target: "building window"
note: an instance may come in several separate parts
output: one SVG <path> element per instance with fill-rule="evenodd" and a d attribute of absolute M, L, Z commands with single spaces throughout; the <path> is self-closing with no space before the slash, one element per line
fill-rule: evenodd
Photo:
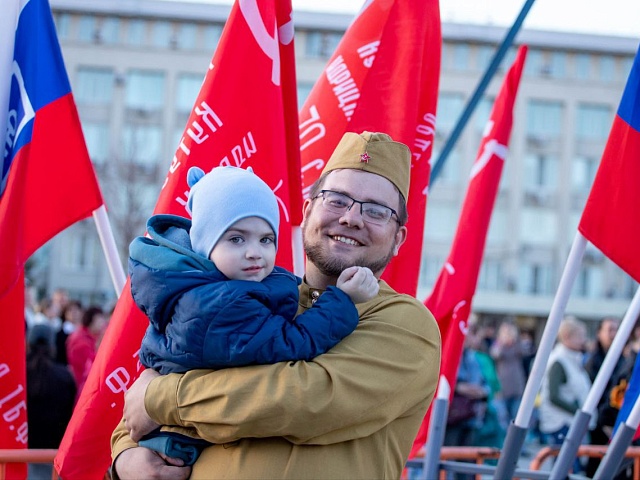
<path fill-rule="evenodd" d="M 607 105 L 585 104 L 579 104 L 577 108 L 576 119 L 576 136 L 578 140 L 585 140 L 606 141 L 610 131 L 612 120 L 612 113 L 611 108 Z"/>
<path fill-rule="evenodd" d="M 79 20 L 78 25 L 78 32 L 77 36 L 78 40 L 85 42 L 93 42 L 96 38 L 96 20 L 94 16 L 86 15 L 82 15 Z"/>
<path fill-rule="evenodd" d="M 133 46 L 141 46 L 145 45 L 145 32 L 146 24 L 144 20 L 140 19 L 132 19 L 128 21 L 127 30 L 127 44 Z"/>
<path fill-rule="evenodd" d="M 478 47 L 476 58 L 476 64 L 478 69 L 483 72 L 487 69 L 491 62 L 495 53 L 495 48 L 487 45 L 483 45 Z"/>
<path fill-rule="evenodd" d="M 438 112 L 436 121 L 437 125 L 436 130 L 437 134 L 444 134 L 445 136 L 449 134 L 456 124 L 464 107 L 464 99 L 461 93 L 446 93 L 440 93 L 438 98 L 437 111 Z"/>
<path fill-rule="evenodd" d="M 196 45 L 196 37 L 197 29 L 195 24 L 180 24 L 177 31 L 176 39 L 177 47 L 183 50 L 191 50 L 195 49 Z"/>
<path fill-rule="evenodd" d="M 125 96 L 125 103 L 128 108 L 137 109 L 144 111 L 161 110 L 164 105 L 164 89 L 165 77 L 163 72 L 159 72 L 139 70 L 133 70 L 127 73 Z"/>
<path fill-rule="evenodd" d="M 583 156 L 578 156 L 572 161 L 571 178 L 571 183 L 572 191 L 579 193 L 588 193 L 590 190 L 596 174 L 599 162 L 596 158 Z"/>
<path fill-rule="evenodd" d="M 177 81 L 177 89 L 176 108 L 179 113 L 190 113 L 193 108 L 195 102 L 202 85 L 203 81 L 202 75 L 196 74 L 183 73 L 178 76 Z"/>
<path fill-rule="evenodd" d="M 541 75 L 543 71 L 543 56 L 541 50 L 529 49 L 528 51 L 526 60 L 524 68 L 524 75 L 531 77 L 536 77 Z"/>
<path fill-rule="evenodd" d="M 476 131 L 482 135 L 484 134 L 484 131 L 487 126 L 488 121 L 495 102 L 495 98 L 491 97 L 483 97 L 477 105 L 472 115 L 474 116 L 474 122 L 476 127 Z"/>
<path fill-rule="evenodd" d="M 453 48 L 452 69 L 459 71 L 465 71 L 469 69 L 469 44 L 455 44 Z"/>
<path fill-rule="evenodd" d="M 82 124 L 82 128 L 85 140 L 92 162 L 97 165 L 104 165 L 108 159 L 109 151 L 109 127 L 107 123 L 101 122 L 96 122 L 84 121 Z"/>
<path fill-rule="evenodd" d="M 549 67 L 550 69 L 550 73 L 553 78 L 565 78 L 566 74 L 566 69 L 567 57 L 566 53 L 562 52 L 553 52 L 551 55 Z"/>
<path fill-rule="evenodd" d="M 634 61 L 634 57 L 626 57 L 621 60 L 621 68 L 622 78 L 625 82 L 629 76 Z"/>
<path fill-rule="evenodd" d="M 342 37 L 342 33 L 326 32 L 313 31 L 311 32 L 306 32 L 305 53 L 308 58 L 331 58 Z"/>
<path fill-rule="evenodd" d="M 528 191 L 540 191 L 541 189 L 545 192 L 549 192 L 556 189 L 558 182 L 559 161 L 556 155 L 552 154 L 532 153 L 527 153 L 524 159 L 524 185 Z"/>
<path fill-rule="evenodd" d="M 122 155 L 124 160 L 135 164 L 141 166 L 153 169 L 159 164 L 161 158 L 162 146 L 162 127 L 154 125 L 149 126 L 143 125 L 135 125 L 129 124 L 124 127 L 123 134 Z"/>
<path fill-rule="evenodd" d="M 529 206 L 523 208 L 520 217 L 520 241 L 529 245 L 538 246 L 551 246 L 555 244 L 558 232 L 556 211 L 548 208 L 534 207 Z"/>
<path fill-rule="evenodd" d="M 599 79 L 605 82 L 612 82 L 615 78 L 615 62 L 613 57 L 609 56 L 602 56 L 599 60 L 598 70 L 599 74 Z"/>
<path fill-rule="evenodd" d="M 101 39 L 104 44 L 113 45 L 119 43 L 120 27 L 120 22 L 119 18 L 113 17 L 106 17 L 103 21 L 101 29 Z"/>
<path fill-rule="evenodd" d="M 525 294 L 535 294 L 547 295 L 554 293 L 553 276 L 553 268 L 551 264 L 535 263 L 525 263 L 520 266 L 520 275 L 518 285 L 519 292 Z"/>
<path fill-rule="evenodd" d="M 298 109 L 302 108 L 312 89 L 314 85 L 313 83 L 303 82 L 298 82 L 297 91 L 297 95 Z"/>
<path fill-rule="evenodd" d="M 449 244 L 456 230 L 459 216 L 459 211 L 456 205 L 446 202 L 440 202 L 432 201 L 427 210 L 427 215 L 425 223 L 426 229 L 426 235 L 430 241 L 441 242 Z"/>
<path fill-rule="evenodd" d="M 67 235 L 65 241 L 69 243 L 69 248 L 63 249 L 62 258 L 62 267 L 68 270 L 79 272 L 91 272 L 97 268 L 97 260 L 99 252 L 95 237 L 87 231 L 77 229 L 74 235 Z"/>
<path fill-rule="evenodd" d="M 575 74 L 576 78 L 584 80 L 591 78 L 591 57 L 587 54 L 582 53 L 575 56 Z"/>
<path fill-rule="evenodd" d="M 57 35 L 60 40 L 66 40 L 70 38 L 70 28 L 71 18 L 68 13 L 60 13 L 54 16 L 56 27 Z"/>
<path fill-rule="evenodd" d="M 603 290 L 603 273 L 601 265 L 596 265 L 589 263 L 583 263 L 580 268 L 573 287 L 573 291 L 578 297 L 594 298 L 598 298 L 602 296 Z"/>
<path fill-rule="evenodd" d="M 502 265 L 501 261 L 486 259 L 483 263 L 479 274 L 478 283 L 478 290 L 485 291 L 496 291 L 503 290 L 503 283 L 502 279 L 504 278 Z"/>
<path fill-rule="evenodd" d="M 172 26 L 170 22 L 166 21 L 157 21 L 153 23 L 152 30 L 152 45 L 156 47 L 165 48 L 171 47 L 173 38 L 172 33 Z"/>
<path fill-rule="evenodd" d="M 222 31 L 222 25 L 209 25 L 204 28 L 203 35 L 203 46 L 206 51 L 214 52 L 217 47 Z"/>
<path fill-rule="evenodd" d="M 560 137 L 562 129 L 561 127 L 563 107 L 560 102 L 537 100 L 530 100 L 527 107 L 527 132 L 528 136 L 542 142 L 551 139 L 556 139 Z"/>
<path fill-rule="evenodd" d="M 78 67 L 76 86 L 74 90 L 74 94 L 78 104 L 91 105 L 106 105 L 111 103 L 113 97 L 114 75 L 113 70 L 107 68 L 87 67 Z"/>

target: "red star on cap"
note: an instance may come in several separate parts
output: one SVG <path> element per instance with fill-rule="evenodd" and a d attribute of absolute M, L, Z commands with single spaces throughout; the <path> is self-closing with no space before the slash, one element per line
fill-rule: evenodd
<path fill-rule="evenodd" d="M 368 163 L 369 159 L 371 158 L 366 151 L 364 153 L 360 155 L 360 161 L 364 163 Z"/>

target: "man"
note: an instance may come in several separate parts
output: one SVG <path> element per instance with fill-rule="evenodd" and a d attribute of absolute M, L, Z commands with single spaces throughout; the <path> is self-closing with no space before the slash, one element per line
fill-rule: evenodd
<path fill-rule="evenodd" d="M 436 322 L 423 305 L 414 298 L 396 293 L 382 280 L 379 293 L 373 300 L 357 305 L 360 321 L 355 331 L 327 353 L 307 362 L 286 362 L 213 371 L 201 370 L 159 377 L 147 370 L 126 394 L 125 419 L 112 435 L 113 472 L 120 478 L 217 478 L 266 479 L 270 478 L 311 479 L 344 479 L 399 478 L 420 424 L 433 397 L 439 375 L 440 337 Z M 368 266 L 378 279 L 406 238 L 406 209 L 410 172 L 410 150 L 382 133 L 345 134 L 303 206 L 303 242 L 307 258 L 305 280 L 300 288 L 300 312 L 310 307 L 326 287 L 335 284 L 340 272 L 350 265 Z M 205 449 L 191 471 L 170 458 L 168 465 L 151 451 L 137 446 L 134 441 L 159 425 L 178 425 L 215 444 Z"/>
<path fill-rule="evenodd" d="M 617 417 L 617 409 L 610 409 L 609 402 L 611 389 L 615 386 L 625 361 L 620 357 L 617 362 L 598 403 L 598 417 L 596 427 L 590 431 L 590 443 L 597 445 L 607 445 L 610 440 L 610 433 Z M 620 324 L 619 318 L 611 317 L 605 317 L 599 322 L 594 349 L 589 355 L 585 364 L 585 368 L 592 382 L 594 381 L 612 344 Z M 587 476 L 593 477 L 600 463 L 600 458 L 590 457 L 586 469 Z"/>

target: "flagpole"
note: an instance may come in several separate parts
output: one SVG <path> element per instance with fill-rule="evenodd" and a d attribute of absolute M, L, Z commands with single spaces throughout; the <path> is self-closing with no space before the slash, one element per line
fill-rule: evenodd
<path fill-rule="evenodd" d="M 126 282 L 126 277 L 117 250 L 116 244 L 106 210 L 104 204 L 97 209 L 93 211 L 93 216 L 106 260 L 111 278 L 117 297 L 119 298 Z"/>
<path fill-rule="evenodd" d="M 627 419 L 624 423 L 620 424 L 594 476 L 594 480 L 606 480 L 614 477 L 625 455 L 627 448 L 631 443 L 640 424 L 640 397 L 638 397 Z"/>
<path fill-rule="evenodd" d="M 578 273 L 587 243 L 586 239 L 577 231 L 575 236 L 550 312 L 532 367 L 515 420 L 510 423 L 504 443 L 504 447 L 500 455 L 494 479 L 512 479 L 529 426 L 534 406 L 535 398 L 540 388 L 545 372 L 548 360 L 558 334 L 560 323 L 564 315 L 574 281 Z"/>
<path fill-rule="evenodd" d="M 429 186 L 433 185 L 443 167 L 445 162 L 452 150 L 476 107 L 503 59 L 513 42 L 535 0 L 526 0 L 518 16 L 504 38 L 499 48 L 496 52 L 482 78 L 460 117 L 452 132 L 448 138 L 438 158 L 432 167 L 430 175 Z"/>
<path fill-rule="evenodd" d="M 635 325 L 640 311 L 640 288 L 638 288 L 608 351 L 586 399 L 581 409 L 576 413 L 569 431 L 563 442 L 557 459 L 549 476 L 549 480 L 561 480 L 566 478 L 578 451 L 582 439 L 588 428 L 589 421 L 596 411 L 599 401 L 602 396 L 618 360 Z"/>
<path fill-rule="evenodd" d="M 302 232 L 300 226 L 292 226 L 292 244 L 293 262 L 294 272 L 297 276 L 302 277 L 304 276 L 304 254 L 302 238 Z"/>
<path fill-rule="evenodd" d="M 423 468 L 418 480 L 426 480 L 438 478 L 441 448 L 443 443 L 446 429 L 446 423 L 448 412 L 451 388 L 445 376 L 441 374 L 435 400 L 434 400 L 429 424 L 429 428 L 423 461 Z"/>

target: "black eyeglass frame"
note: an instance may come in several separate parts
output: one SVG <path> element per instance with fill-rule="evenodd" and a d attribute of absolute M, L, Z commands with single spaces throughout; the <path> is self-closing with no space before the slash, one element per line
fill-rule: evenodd
<path fill-rule="evenodd" d="M 369 201 L 359 201 L 344 193 L 332 190 L 323 189 L 313 198 L 316 199 L 322 197 L 323 199 L 322 205 L 330 211 L 333 211 L 324 203 L 325 193 L 329 193 L 339 195 L 350 199 L 352 203 L 343 212 L 339 211 L 334 211 L 334 213 L 342 213 L 350 211 L 353 206 L 357 203 L 360 204 L 360 214 L 365 222 L 380 225 L 387 225 L 395 214 L 395 219 L 398 223 L 399 219 L 398 214 L 396 210 L 388 206 Z M 363 208 L 364 204 L 374 205 L 391 211 L 389 218 L 383 223 L 372 222 L 371 220 L 366 218 L 363 213 Z"/>

